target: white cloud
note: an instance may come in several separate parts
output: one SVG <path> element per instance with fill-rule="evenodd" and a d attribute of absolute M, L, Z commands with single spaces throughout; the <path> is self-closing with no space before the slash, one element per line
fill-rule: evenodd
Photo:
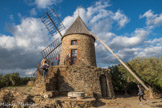
<path fill-rule="evenodd" d="M 150 56 L 158 57 L 162 56 L 162 46 L 152 46 L 144 48 L 141 52 L 139 52 L 138 56 L 143 57 L 152 57 Z"/>
<path fill-rule="evenodd" d="M 123 48 L 127 48 L 134 47 L 142 43 L 146 38 L 149 34 L 149 31 L 148 31 L 144 29 L 136 29 L 132 35 L 131 33 L 131 37 L 125 36 L 117 36 L 114 38 L 112 40 L 110 44 L 112 48 L 118 49 Z"/>
<path fill-rule="evenodd" d="M 161 26 L 162 24 L 162 14 L 153 14 L 155 13 L 151 10 L 149 10 L 142 15 L 140 15 L 140 18 L 142 18 L 146 17 L 146 23 L 149 28 L 153 28 L 157 26 Z"/>
<path fill-rule="evenodd" d="M 97 34 L 102 33 L 106 33 L 112 29 L 112 27 L 113 21 L 111 19 L 107 18 L 106 18 L 102 20 L 101 20 L 94 24 L 95 25 L 91 27 L 93 33 Z"/>
<path fill-rule="evenodd" d="M 0 35 L 0 69 L 3 70 L 13 70 L 17 68 L 18 68 L 25 71 L 27 68 L 27 70 L 30 69 L 35 68 L 40 61 L 41 57 L 40 51 L 44 48 L 51 42 L 54 40 L 49 40 L 48 32 L 45 27 L 39 19 L 35 18 L 23 18 L 20 25 L 15 25 L 12 27 L 11 27 L 10 31 L 12 34 L 12 36 Z M 17 71 L 20 72 L 20 70 Z"/>
<path fill-rule="evenodd" d="M 20 25 L 17 25 L 13 27 L 14 29 L 14 31 L 11 31 L 13 34 L 15 38 L 17 46 L 19 47 L 28 48 L 33 48 L 35 46 L 42 45 L 39 43 L 43 42 L 47 42 L 48 40 L 47 35 L 48 37 L 48 33 L 46 29 L 40 20 L 35 18 L 24 18 L 26 19 L 22 19 L 22 21 Z"/>
<path fill-rule="evenodd" d="M 11 49 L 15 48 L 16 44 L 16 41 L 14 37 L 2 35 L 1 37 L 0 35 L 0 47 L 10 50 L 13 50 Z"/>
<path fill-rule="evenodd" d="M 106 10 L 106 8 L 110 6 L 108 3 L 109 2 L 95 2 L 97 3 L 93 6 L 88 7 L 87 10 L 87 14 L 86 14 L 89 19 L 91 19 L 90 22 L 91 24 L 96 23 L 96 22 L 105 18 L 112 15 L 114 13 L 111 11 Z"/>
<path fill-rule="evenodd" d="M 118 10 L 113 17 L 114 20 L 118 21 L 119 28 L 121 28 L 125 26 L 129 21 L 128 17 L 123 14 L 120 10 Z"/>
<path fill-rule="evenodd" d="M 117 51 L 117 55 L 123 60 L 126 61 L 130 60 L 135 57 L 153 57 L 151 56 L 157 57 L 161 57 L 162 55 L 162 38 L 159 38 L 150 40 L 144 42 L 144 45 L 140 45 L 139 47 L 139 45 L 135 46 L 132 48 L 124 48 L 120 49 Z"/>
<path fill-rule="evenodd" d="M 110 6 L 109 2 L 104 2 L 98 1 L 100 2 L 96 2 L 95 5 L 93 5 L 85 9 L 86 8 L 79 8 L 79 14 L 80 16 L 89 28 L 91 28 L 91 31 L 97 34 L 100 32 L 105 33 L 106 33 L 112 29 L 112 24 L 116 24 L 118 25 L 120 29 L 124 27 L 129 21 L 128 17 L 119 10 L 117 12 L 113 12 L 113 11 L 106 9 Z M 63 23 L 67 29 L 71 24 L 72 24 L 78 15 L 78 9 L 76 9 L 73 14 L 72 16 L 68 16 L 64 18 Z"/>
<path fill-rule="evenodd" d="M 62 1 L 63 0 L 35 0 L 35 4 L 36 4 L 38 8 L 46 8 L 50 6 L 58 3 Z"/>
<path fill-rule="evenodd" d="M 36 9 L 34 8 L 30 11 L 30 15 L 34 16 L 37 15 Z"/>
<path fill-rule="evenodd" d="M 147 41 L 145 41 L 146 46 L 147 45 L 143 50 L 143 52 L 142 50 L 139 54 L 139 56 L 143 55 L 142 56 L 150 57 L 148 56 L 153 56 L 158 57 L 162 56 L 162 38 L 154 38 L 156 39 L 151 39 Z"/>
<path fill-rule="evenodd" d="M 100 14 L 101 15 L 106 16 L 104 14 L 108 15 L 107 14 L 108 12 L 110 12 L 104 9 L 110 6 L 109 2 L 103 2 L 99 1 L 97 2 L 96 3 L 96 4 L 91 6 L 87 8 L 87 14 L 88 18 L 92 18 L 92 16 L 93 16 L 98 13 L 100 13 L 96 16 L 95 16 L 93 20 L 101 18 Z M 93 22 L 93 21 L 92 20 L 92 22 Z"/>
<path fill-rule="evenodd" d="M 33 76 L 34 72 L 35 72 L 36 68 L 26 69 L 17 68 L 13 69 L 12 70 L 10 69 L 0 69 L 0 74 L 9 74 L 14 72 L 19 73 L 20 76 L 23 77 L 29 76 Z"/>
<path fill-rule="evenodd" d="M 153 44 L 154 45 L 155 44 L 160 45 L 161 44 L 162 46 L 162 38 L 153 38 L 155 39 L 148 40 L 143 43 L 148 44 Z"/>
<path fill-rule="evenodd" d="M 121 59 L 125 60 L 125 61 L 129 60 L 138 55 L 138 53 L 143 49 L 139 48 L 124 48 L 120 50 L 117 52 L 117 53 Z"/>

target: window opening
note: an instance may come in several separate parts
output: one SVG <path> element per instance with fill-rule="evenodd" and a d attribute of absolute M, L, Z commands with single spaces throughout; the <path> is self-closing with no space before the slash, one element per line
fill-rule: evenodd
<path fill-rule="evenodd" d="M 71 52 L 71 64 L 74 65 L 77 63 L 77 49 L 72 49 Z"/>
<path fill-rule="evenodd" d="M 72 40 L 71 43 L 71 45 L 77 45 L 77 40 Z"/>

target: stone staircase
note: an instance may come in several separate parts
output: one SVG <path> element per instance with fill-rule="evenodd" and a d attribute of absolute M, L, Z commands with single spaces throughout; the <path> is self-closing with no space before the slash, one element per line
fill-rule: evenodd
<path fill-rule="evenodd" d="M 60 95 L 59 94 L 55 89 L 55 84 L 53 83 L 57 82 L 55 80 L 57 76 L 56 75 L 59 68 L 59 66 L 51 66 L 50 68 L 49 66 L 48 74 L 45 78 L 41 75 L 43 74 L 39 74 L 42 72 L 37 72 L 37 78 L 35 82 L 35 87 L 33 87 L 33 92 L 37 93 L 35 94 L 43 95 L 48 97 L 52 97 Z"/>

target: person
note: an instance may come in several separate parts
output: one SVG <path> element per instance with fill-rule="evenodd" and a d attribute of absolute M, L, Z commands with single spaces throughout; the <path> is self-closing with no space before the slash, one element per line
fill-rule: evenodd
<path fill-rule="evenodd" d="M 51 62 L 51 66 L 54 66 L 54 62 Z"/>
<path fill-rule="evenodd" d="M 41 62 L 41 66 L 45 63 L 46 59 L 44 57 Z"/>
<path fill-rule="evenodd" d="M 33 81 L 35 81 L 37 77 L 37 70 L 35 70 L 33 74 Z"/>
<path fill-rule="evenodd" d="M 47 75 L 49 65 L 48 64 L 46 60 L 42 65 L 41 67 L 43 70 L 43 76 L 45 79 L 46 73 Z"/>
<path fill-rule="evenodd" d="M 57 64 L 55 65 L 59 65 L 60 59 L 60 54 L 58 54 L 56 58 L 56 62 Z"/>
<path fill-rule="evenodd" d="M 37 69 L 39 72 L 39 74 L 43 75 L 42 71 L 43 67 L 44 62 L 45 64 L 46 59 L 44 57 L 41 62 L 41 64 L 38 64 Z"/>
<path fill-rule="evenodd" d="M 140 87 L 142 86 L 138 85 L 137 86 L 139 90 L 138 94 L 140 103 L 142 106 L 141 98 L 146 101 L 146 99 L 144 99 L 144 90 Z"/>

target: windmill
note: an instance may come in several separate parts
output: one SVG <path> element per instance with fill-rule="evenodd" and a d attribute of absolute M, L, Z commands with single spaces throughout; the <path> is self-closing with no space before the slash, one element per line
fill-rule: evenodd
<path fill-rule="evenodd" d="M 54 10 L 49 10 L 51 11 L 44 13 L 46 14 L 40 17 L 42 21 L 45 25 L 49 31 L 52 35 L 58 33 L 60 34 L 60 37 L 63 37 L 60 31 L 64 29 L 65 28 L 59 19 L 57 15 Z M 125 64 L 112 50 L 112 49 L 99 38 L 92 33 L 90 31 L 91 36 L 92 36 L 102 44 L 107 50 L 111 52 L 114 57 L 127 69 L 130 74 L 132 74 L 135 79 L 147 90 L 149 90 L 148 88 L 140 78 Z M 60 50 L 58 50 L 61 46 L 61 41 L 59 37 L 58 39 L 57 39 L 48 46 L 41 52 L 43 56 L 43 58 L 48 58 L 56 56 L 56 54 L 60 53 Z"/>

